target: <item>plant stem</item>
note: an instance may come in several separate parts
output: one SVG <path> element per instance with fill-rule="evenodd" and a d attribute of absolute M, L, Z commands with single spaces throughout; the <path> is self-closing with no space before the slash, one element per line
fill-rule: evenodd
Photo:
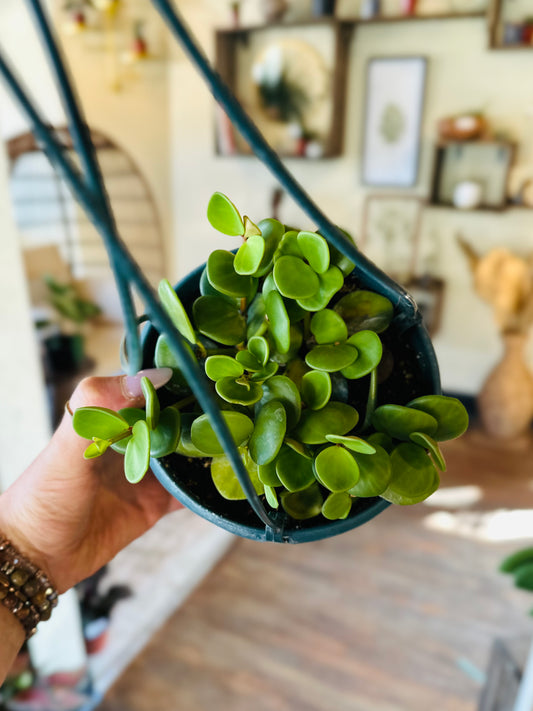
<path fill-rule="evenodd" d="M 366 412 L 362 428 L 363 432 L 367 430 L 370 426 L 373 415 L 376 407 L 377 393 L 377 368 L 374 368 L 370 374 L 370 381 Z"/>

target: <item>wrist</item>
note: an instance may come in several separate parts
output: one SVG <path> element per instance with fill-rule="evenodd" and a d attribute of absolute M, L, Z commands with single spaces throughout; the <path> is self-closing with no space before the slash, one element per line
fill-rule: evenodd
<path fill-rule="evenodd" d="M 31 637 L 35 631 L 38 623 L 50 618 L 53 609 L 57 604 L 58 594 L 48 577 L 33 561 L 29 559 L 6 538 L 4 533 L 0 531 L 0 604 L 11 613 L 18 621 L 24 632 L 25 639 Z"/>

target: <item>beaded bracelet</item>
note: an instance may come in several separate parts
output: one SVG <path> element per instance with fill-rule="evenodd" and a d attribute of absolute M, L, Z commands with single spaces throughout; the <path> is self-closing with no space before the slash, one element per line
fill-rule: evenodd
<path fill-rule="evenodd" d="M 23 627 L 27 640 L 35 633 L 37 624 L 41 621 L 49 619 L 53 609 L 57 604 L 58 594 L 45 574 L 25 557 L 0 533 L 0 603 L 13 613 Z"/>

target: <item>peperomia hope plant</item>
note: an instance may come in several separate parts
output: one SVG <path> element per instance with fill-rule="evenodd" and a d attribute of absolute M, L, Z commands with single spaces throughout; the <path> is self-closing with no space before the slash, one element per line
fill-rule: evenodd
<path fill-rule="evenodd" d="M 276 510 L 280 505 L 289 516 L 300 521 L 322 514 L 328 520 L 347 518 L 356 497 L 379 497 L 396 504 L 415 504 L 436 491 L 445 463 L 438 442 L 460 436 L 468 427 L 468 415 L 459 400 L 441 395 L 423 395 L 403 404 L 377 404 L 384 349 L 382 339 L 394 316 L 393 304 L 379 293 L 349 288 L 346 282 L 355 265 L 317 233 L 287 228 L 275 219 L 264 219 L 256 224 L 241 214 L 226 196 L 215 192 L 208 205 L 207 219 L 222 234 L 243 237 L 243 243 L 236 252 L 221 249 L 211 252 L 199 283 L 200 296 L 185 306 L 166 279 L 158 285 L 161 303 L 201 364 L 256 491 Z M 163 334 L 155 346 L 154 365 L 171 367 L 174 375 L 164 390 L 167 404 L 163 409 L 149 379 L 142 380 L 146 409 L 128 408 L 115 412 L 94 406 L 76 409 L 72 422 L 77 433 L 91 441 L 84 456 L 101 456 L 109 446 L 124 454 L 125 475 L 130 482 L 139 482 L 149 468 L 150 457 L 164 457 L 172 453 L 209 460 L 212 480 L 221 497 L 234 500 L 246 498 L 207 416 L 201 411 Z M 353 398 L 354 384 L 359 380 L 358 398 Z"/>

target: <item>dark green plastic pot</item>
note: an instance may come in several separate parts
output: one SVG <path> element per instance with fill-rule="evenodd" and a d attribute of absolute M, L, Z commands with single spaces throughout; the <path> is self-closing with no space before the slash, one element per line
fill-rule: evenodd
<path fill-rule="evenodd" d="M 207 520 L 236 535 L 254 540 L 299 543 L 313 541 L 340 534 L 367 522 L 388 507 L 389 503 L 379 497 L 355 500 L 349 517 L 343 520 L 328 521 L 321 516 L 297 522 L 282 511 L 272 511 L 271 518 L 282 528 L 280 532 L 264 526 L 246 501 L 227 501 L 219 494 L 212 483 L 209 469 L 204 460 L 188 459 L 180 455 L 174 454 L 151 462 L 152 471 L 164 487 L 185 506 Z M 438 366 L 431 342 L 410 297 L 400 294 L 396 305 L 395 318 L 382 338 L 395 357 L 395 380 L 392 375 L 378 389 L 378 395 L 383 392 L 383 401 L 403 404 L 416 397 L 426 394 L 437 394 L 441 392 Z M 199 295 L 199 282 L 204 264 L 178 283 L 175 288 L 181 300 L 188 309 Z M 151 324 L 144 331 L 142 340 L 144 368 L 153 366 L 153 356 L 158 334 Z M 355 269 L 346 282 L 353 282 L 355 288 L 364 288 L 377 291 L 375 279 L 367 278 Z M 401 367 L 401 374 L 397 375 L 396 367 Z M 390 290 L 383 294 L 390 298 Z"/>

